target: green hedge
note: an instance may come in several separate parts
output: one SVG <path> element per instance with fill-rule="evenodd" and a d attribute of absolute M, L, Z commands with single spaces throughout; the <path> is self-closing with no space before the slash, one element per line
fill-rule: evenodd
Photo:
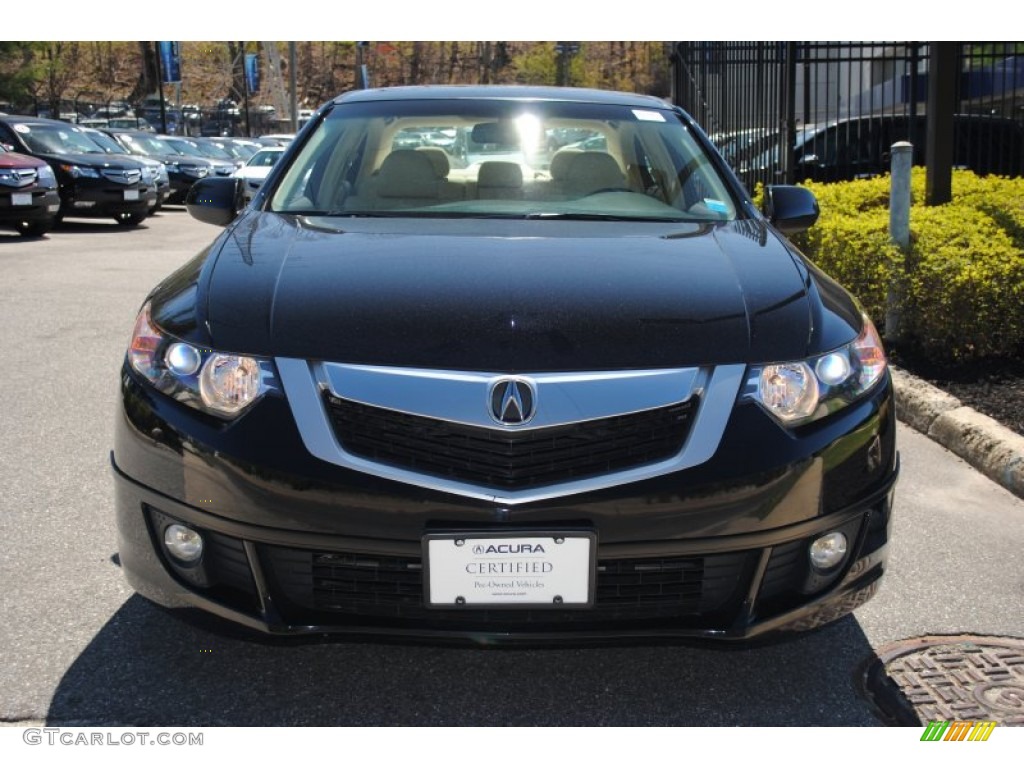
<path fill-rule="evenodd" d="M 888 240 L 889 177 L 830 184 L 805 183 L 817 196 L 822 212 L 818 224 L 792 240 L 813 261 L 855 293 L 879 326 L 884 322 L 887 290 L 891 284 L 901 286 L 901 334 L 909 345 L 935 360 L 963 360 L 991 356 L 1019 356 L 1024 350 L 1024 179 L 980 177 L 969 171 L 953 172 L 953 201 L 943 206 L 925 207 L 925 169 L 915 168 L 912 175 L 911 248 L 906 257 Z"/>

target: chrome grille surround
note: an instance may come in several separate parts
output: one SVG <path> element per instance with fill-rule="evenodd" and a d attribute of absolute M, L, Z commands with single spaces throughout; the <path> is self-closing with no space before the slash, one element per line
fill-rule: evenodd
<path fill-rule="evenodd" d="M 135 184 L 140 181 L 142 174 L 141 169 L 114 169 L 106 168 L 101 170 L 103 177 L 109 181 L 127 185 Z"/>
<path fill-rule="evenodd" d="M 497 503 L 520 504 L 606 488 L 652 478 L 701 464 L 715 454 L 747 369 L 743 363 L 713 367 L 629 371 L 515 374 L 516 378 L 530 381 L 537 391 L 536 414 L 528 425 L 496 425 L 490 415 L 490 389 L 494 382 L 507 376 L 500 373 L 428 370 L 318 362 L 292 358 L 275 359 L 282 384 L 304 444 L 312 455 L 339 466 L 421 487 Z M 325 394 L 402 413 L 490 429 L 498 433 L 521 432 L 635 413 L 700 398 L 692 426 L 679 454 L 662 461 L 598 476 L 512 491 L 439 477 L 368 460 L 347 452 L 336 436 L 323 399 Z"/>
<path fill-rule="evenodd" d="M 6 169 L 0 169 L 0 184 L 11 187 L 20 188 L 29 186 L 35 183 L 38 177 L 38 172 L 34 169 L 20 169 L 8 168 Z"/>

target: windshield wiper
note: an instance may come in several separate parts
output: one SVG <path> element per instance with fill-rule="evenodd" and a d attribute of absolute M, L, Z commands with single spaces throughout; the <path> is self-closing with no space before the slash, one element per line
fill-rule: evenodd
<path fill-rule="evenodd" d="M 556 213 L 552 212 L 538 212 L 524 215 L 525 219 L 544 220 L 567 220 L 590 221 L 633 222 L 678 223 L 687 219 L 678 217 L 634 216 L 616 214 L 569 212 Z"/>

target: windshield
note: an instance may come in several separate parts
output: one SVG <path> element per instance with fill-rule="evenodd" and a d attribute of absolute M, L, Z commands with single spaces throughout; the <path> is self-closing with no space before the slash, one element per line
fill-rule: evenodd
<path fill-rule="evenodd" d="M 690 130 L 671 109 L 568 102 L 532 102 L 490 99 L 361 102 L 337 107 L 322 122 L 290 166 L 270 201 L 274 211 L 326 215 L 373 215 L 550 218 L 603 218 L 621 220 L 729 220 L 736 217 L 735 203 L 728 188 Z"/>
<path fill-rule="evenodd" d="M 123 155 L 128 153 L 125 149 L 108 135 L 98 131 L 94 132 L 88 130 L 85 134 L 90 140 L 102 149 L 108 154 L 116 154 Z"/>
<path fill-rule="evenodd" d="M 250 159 L 259 148 L 233 142 L 226 142 L 224 143 L 215 143 L 215 145 L 225 152 L 233 159 L 246 161 Z"/>
<path fill-rule="evenodd" d="M 15 128 L 22 137 L 26 144 L 33 152 L 45 153 L 104 154 L 103 150 L 95 143 L 85 136 L 81 129 L 72 126 L 40 125 L 19 124 Z"/>
<path fill-rule="evenodd" d="M 282 156 L 283 152 L 271 150 L 261 150 L 252 156 L 247 165 L 253 167 L 272 167 L 278 159 Z"/>
<path fill-rule="evenodd" d="M 159 139 L 148 136 L 140 135 L 122 134 L 121 138 L 131 153 L 138 155 L 178 155 L 182 154 L 165 142 Z"/>
<path fill-rule="evenodd" d="M 172 145 L 179 151 L 185 154 L 196 156 L 202 156 L 224 160 L 232 160 L 231 156 L 223 150 L 211 144 L 201 143 L 178 139 L 167 139 L 167 142 Z"/>

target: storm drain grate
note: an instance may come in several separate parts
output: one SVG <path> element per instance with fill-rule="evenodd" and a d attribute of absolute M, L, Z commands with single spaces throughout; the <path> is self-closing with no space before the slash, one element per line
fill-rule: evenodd
<path fill-rule="evenodd" d="M 1016 725 L 1024 726 L 1024 639 L 1019 638 L 960 635 L 922 637 L 889 644 L 879 649 L 875 658 L 867 664 L 859 681 L 865 694 L 886 720 L 896 725 L 923 725 L 933 721 L 994 721 L 1003 726 Z"/>

